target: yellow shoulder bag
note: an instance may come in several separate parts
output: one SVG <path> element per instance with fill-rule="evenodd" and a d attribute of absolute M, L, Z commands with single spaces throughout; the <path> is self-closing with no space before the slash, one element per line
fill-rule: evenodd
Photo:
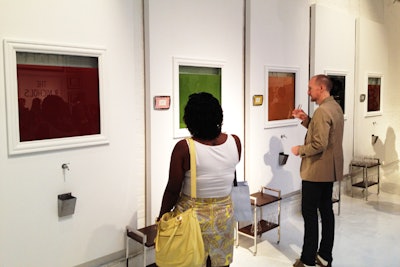
<path fill-rule="evenodd" d="M 174 217 L 173 212 L 165 213 L 157 223 L 157 234 L 155 240 L 155 253 L 156 263 L 158 267 L 198 267 L 202 266 L 205 258 L 205 254 L 203 241 L 200 227 L 194 208 L 194 200 L 196 197 L 196 157 L 193 139 L 188 138 L 190 155 L 191 185 L 191 198 L 192 203 L 191 208 L 180 214 Z"/>

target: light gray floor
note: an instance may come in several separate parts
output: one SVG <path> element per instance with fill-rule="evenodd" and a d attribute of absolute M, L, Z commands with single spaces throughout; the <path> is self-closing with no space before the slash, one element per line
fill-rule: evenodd
<path fill-rule="evenodd" d="M 381 168 L 381 177 L 380 192 L 377 196 L 377 186 L 369 187 L 368 202 L 363 196 L 363 191 L 358 188 L 353 188 L 354 196 L 351 197 L 351 185 L 349 180 L 342 182 L 341 209 L 340 215 L 337 215 L 337 204 L 334 205 L 336 216 L 336 229 L 334 249 L 333 254 L 334 260 L 332 265 L 336 267 L 355 267 L 378 266 L 389 267 L 400 266 L 400 180 L 399 163 Z M 277 245 L 277 230 L 272 230 L 262 235 L 257 245 L 258 252 L 255 257 L 249 249 L 254 249 L 253 240 L 246 237 L 241 236 L 239 240 L 239 247 L 234 249 L 234 260 L 230 267 L 244 267 L 263 266 L 276 267 L 291 266 L 301 252 L 303 233 L 303 221 L 300 211 L 300 201 L 292 200 L 290 204 L 282 202 L 281 241 Z"/>
<path fill-rule="evenodd" d="M 352 189 L 355 195 L 351 196 L 351 184 L 349 178 L 342 182 L 341 207 L 340 215 L 338 215 L 338 204 L 334 205 L 336 224 L 336 231 L 333 255 L 334 259 L 332 266 L 337 267 L 367 267 L 371 266 L 388 267 L 400 267 L 400 179 L 399 162 L 381 168 L 381 175 L 380 192 L 377 196 L 377 186 L 369 187 L 368 202 L 364 198 L 362 190 L 358 188 Z M 278 235 L 276 229 L 263 234 L 257 244 L 258 253 L 255 257 L 250 250 L 254 250 L 254 240 L 240 235 L 238 247 L 234 249 L 234 258 L 231 267 L 287 267 L 292 266 L 296 258 L 300 257 L 303 235 L 303 221 L 300 211 L 300 194 L 282 201 L 281 222 L 281 239 L 279 244 L 276 243 Z M 130 266 L 143 266 L 141 255 L 130 259 Z M 125 267 L 125 261 L 117 263 L 104 266 L 111 267 Z M 154 251 L 149 251 L 148 263 L 154 262 Z M 263 212 L 267 219 L 272 216 L 273 212 L 264 209 Z"/>

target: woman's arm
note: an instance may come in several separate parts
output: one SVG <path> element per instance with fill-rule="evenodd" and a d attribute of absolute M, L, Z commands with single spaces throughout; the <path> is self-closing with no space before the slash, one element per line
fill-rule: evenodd
<path fill-rule="evenodd" d="M 165 213 L 171 211 L 176 204 L 180 194 L 185 173 L 187 171 L 190 169 L 190 158 L 188 146 L 186 139 L 179 141 L 175 146 L 172 152 L 170 162 L 169 177 L 167 185 L 165 189 L 163 197 L 160 211 L 159 218 Z"/>
<path fill-rule="evenodd" d="M 240 161 L 241 158 L 241 142 L 238 136 L 237 136 L 233 134 L 232 135 L 234 138 L 237 146 L 239 158 Z"/>

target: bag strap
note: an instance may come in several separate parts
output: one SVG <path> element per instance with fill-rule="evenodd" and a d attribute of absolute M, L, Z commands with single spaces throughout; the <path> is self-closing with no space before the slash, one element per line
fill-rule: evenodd
<path fill-rule="evenodd" d="M 191 198 L 196 198 L 196 156 L 194 142 L 192 138 L 187 138 L 188 144 L 189 144 L 190 162 L 191 181 Z"/>
<path fill-rule="evenodd" d="M 236 170 L 234 173 L 234 177 L 233 186 L 236 186 L 234 187 L 238 186 L 237 181 Z"/>

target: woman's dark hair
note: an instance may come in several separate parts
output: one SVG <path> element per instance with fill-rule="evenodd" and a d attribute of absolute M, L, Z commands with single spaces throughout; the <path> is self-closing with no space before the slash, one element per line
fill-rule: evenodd
<path fill-rule="evenodd" d="M 223 118 L 223 112 L 219 102 L 214 96 L 208 93 L 204 92 L 196 93 L 189 96 L 189 99 L 185 107 L 183 119 L 188 129 L 193 136 L 201 139 L 210 140 L 215 138 L 221 133 L 221 129 Z"/>

